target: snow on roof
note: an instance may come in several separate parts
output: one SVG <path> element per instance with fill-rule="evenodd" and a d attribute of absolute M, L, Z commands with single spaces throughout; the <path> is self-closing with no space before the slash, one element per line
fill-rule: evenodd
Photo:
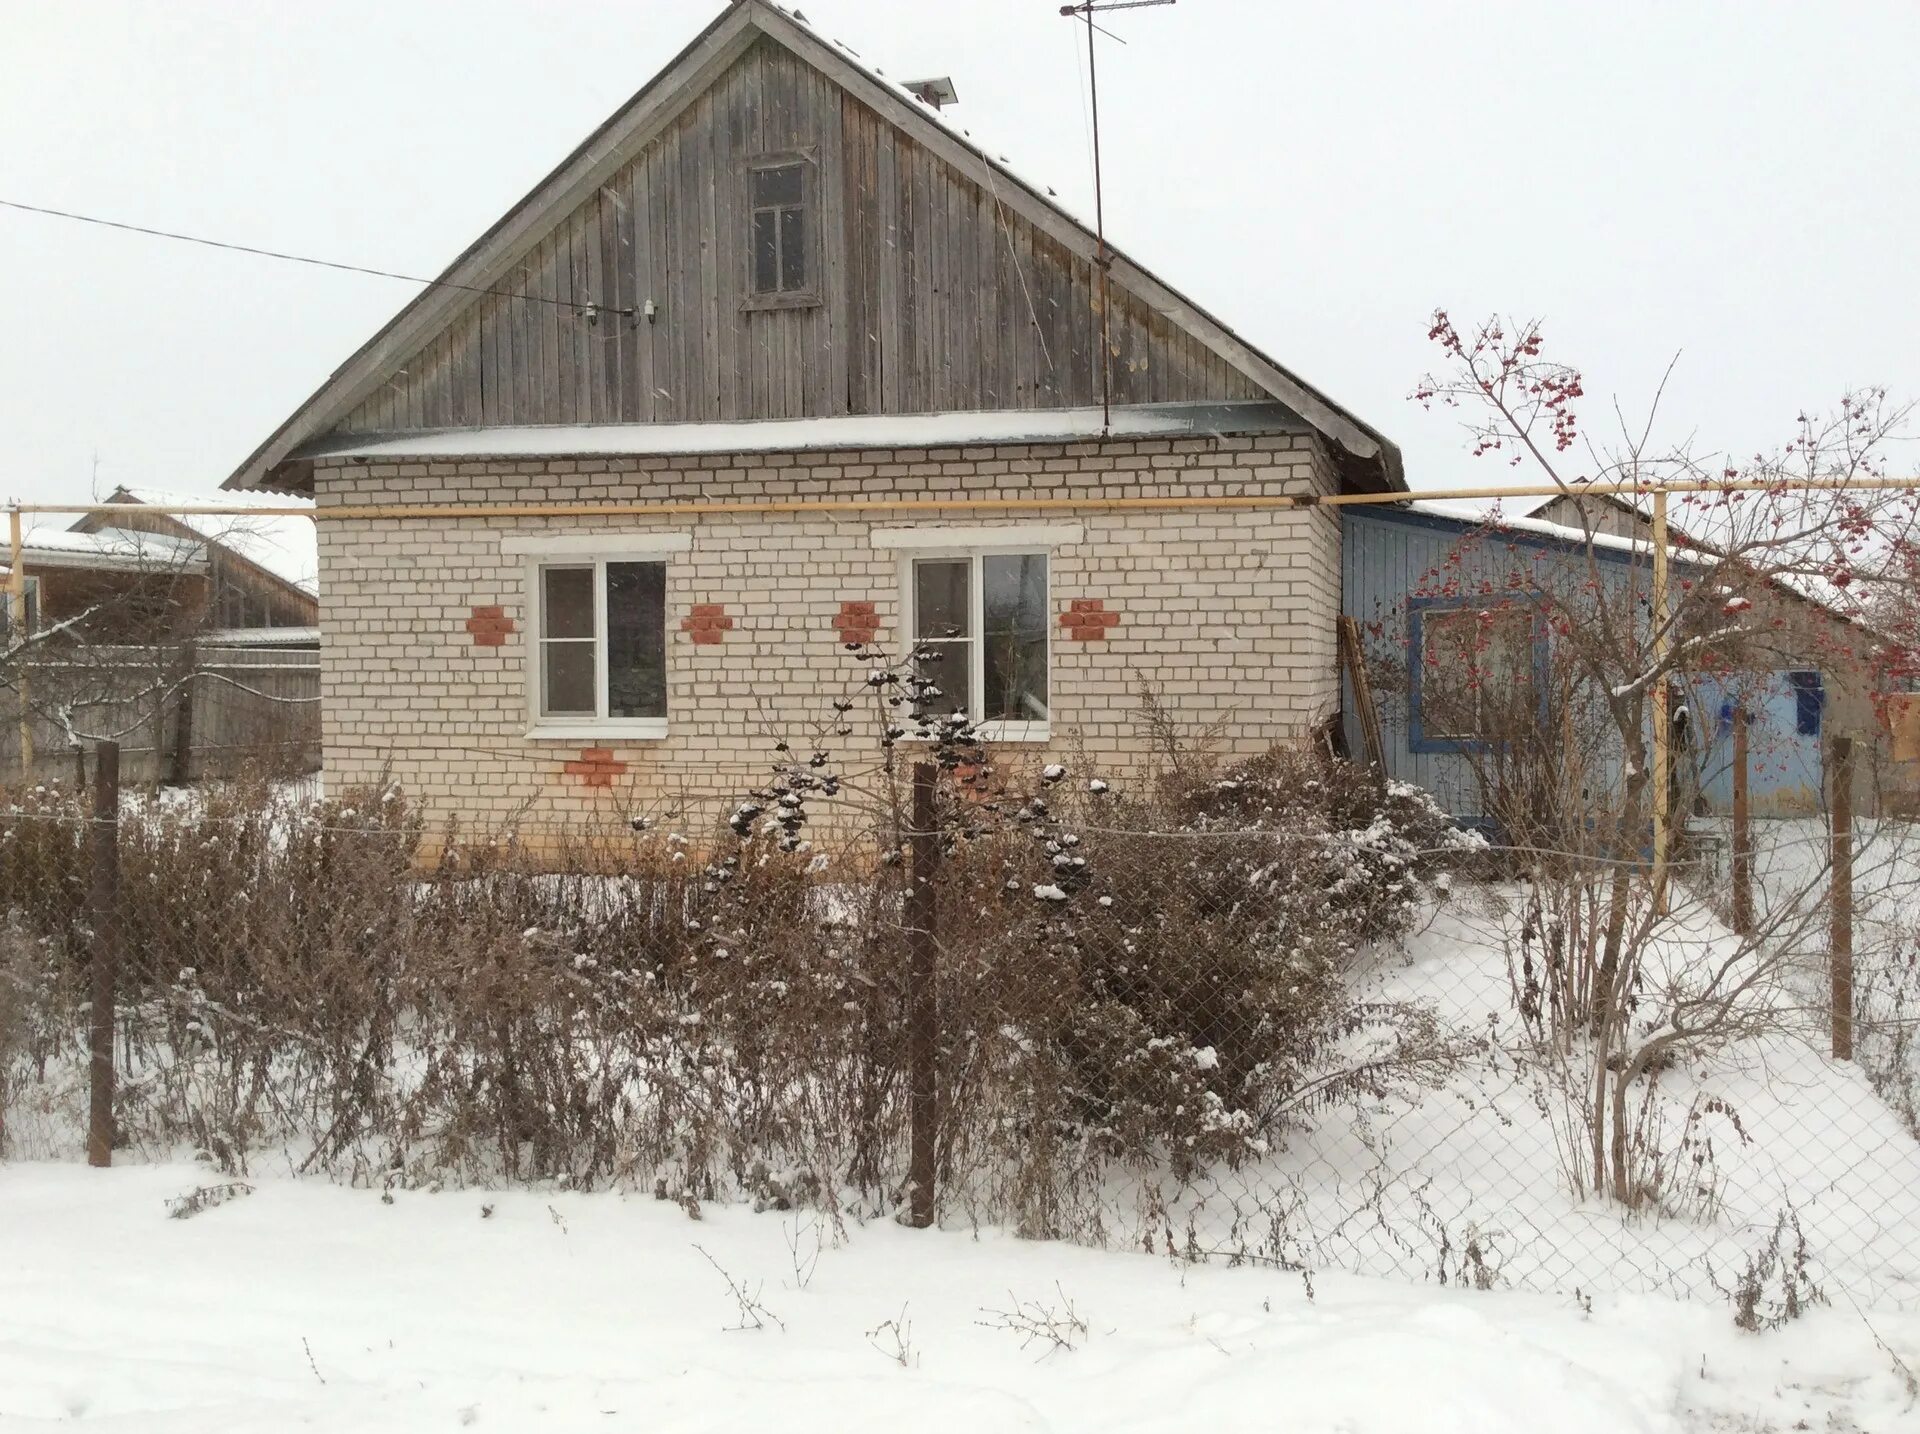
<path fill-rule="evenodd" d="M 295 627 L 233 628 L 213 630 L 200 634 L 196 640 L 201 646 L 267 648 L 281 647 L 294 648 L 317 646 L 321 640 L 321 628 L 314 626 Z"/>
<path fill-rule="evenodd" d="M 1531 534 L 1574 547 L 1583 547 L 1590 541 L 1595 549 L 1650 556 L 1654 547 L 1650 539 L 1629 539 L 1597 531 L 1590 535 L 1580 528 L 1522 516 L 1508 516 L 1504 509 L 1505 500 L 1498 500 L 1491 508 L 1463 501 L 1419 500 L 1406 505 L 1414 511 L 1495 531 Z M 1807 573 L 1776 572 L 1764 574 L 1771 584 L 1822 609 L 1843 622 L 1863 624 L 1863 614 L 1859 601 L 1823 578 Z M 1669 561 L 1710 566 L 1723 561 L 1721 552 L 1674 527 L 1676 532 L 1693 546 L 1669 546 Z"/>
<path fill-rule="evenodd" d="M 313 443 L 300 450 L 300 456 L 417 457 L 675 455 L 743 453 L 821 449 L 858 450 L 1151 437 L 1170 437 L 1301 430 L 1301 420 L 1278 402 L 1150 405 L 1114 408 L 1110 430 L 1100 408 L 881 415 L 719 422 L 515 426 L 436 430 L 396 435 L 346 435 Z"/>
<path fill-rule="evenodd" d="M 206 569 L 206 557 L 203 543 L 172 535 L 111 528 L 90 533 L 52 528 L 35 528 L 23 536 L 22 555 L 28 565 L 105 569 L 163 569 L 198 572 Z"/>
<path fill-rule="evenodd" d="M 1774 533 L 1743 530 L 1732 508 L 1726 507 L 1727 493 L 1679 493 L 1669 501 L 1667 521 L 1671 535 L 1705 553 L 1721 556 L 1750 546 L 1749 540 L 1758 538 L 1767 555 L 1761 566 L 1771 566 L 1770 581 L 1848 621 L 1858 620 L 1862 612 L 1859 597 L 1815 571 L 1796 570 L 1793 564 L 1815 560 L 1822 540 L 1812 533 L 1797 541 L 1781 542 Z M 1567 494 L 1534 500 L 1513 500 L 1526 505 L 1517 509 L 1503 505 L 1504 512 L 1531 512 L 1563 497 L 1578 503 L 1585 500 L 1612 506 L 1651 526 L 1653 499 L 1652 492 L 1585 492 L 1576 484 Z M 1732 494 L 1736 504 L 1742 495 Z"/>
<path fill-rule="evenodd" d="M 305 517 L 172 514 L 172 519 L 312 597 L 319 592 L 318 547 L 315 521 Z M 115 491 L 143 505 L 160 508 L 198 505 L 202 506 L 282 508 L 311 506 L 307 500 L 274 494 L 227 491 L 209 494 L 191 494 L 124 485 Z"/>
<path fill-rule="evenodd" d="M 1461 501 L 1428 499 L 1412 502 L 1408 506 L 1411 510 L 1471 525 L 1487 527 L 1496 531 L 1526 533 L 1577 546 L 1585 546 L 1590 536 L 1580 528 L 1522 516 L 1509 516 L 1504 500 L 1499 500 L 1491 507 Z M 1595 531 L 1590 537 L 1595 548 L 1632 554 L 1651 555 L 1651 541 L 1629 539 Z M 1670 557 L 1679 561 L 1703 561 L 1706 555 L 1686 550 L 1670 550 Z"/>

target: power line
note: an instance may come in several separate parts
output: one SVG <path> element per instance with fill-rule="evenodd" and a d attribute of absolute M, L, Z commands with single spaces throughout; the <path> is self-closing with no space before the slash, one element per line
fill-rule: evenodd
<path fill-rule="evenodd" d="M 520 301 L 541 303 L 593 316 L 606 312 L 631 318 L 636 311 L 630 306 L 622 307 L 499 290 L 442 279 L 430 279 L 394 271 L 280 251 L 134 224 L 122 221 L 0 198 L 0 207 L 201 246 L 334 270 L 399 280 L 430 288 L 444 288 Z"/>

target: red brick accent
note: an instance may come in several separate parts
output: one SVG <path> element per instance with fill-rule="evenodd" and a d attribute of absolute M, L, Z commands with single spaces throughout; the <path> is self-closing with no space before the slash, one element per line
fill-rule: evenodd
<path fill-rule="evenodd" d="M 1060 615 L 1060 624 L 1067 629 L 1067 637 L 1077 641 L 1105 640 L 1109 629 L 1119 626 L 1120 613 L 1106 610 L 1104 601 L 1099 599 L 1072 599 L 1068 610 Z"/>
<path fill-rule="evenodd" d="M 502 646 L 516 629 L 513 619 L 506 616 L 503 606 L 495 604 L 473 606 L 464 625 L 476 646 Z"/>
<path fill-rule="evenodd" d="M 562 767 L 567 774 L 579 777 L 584 785 L 592 787 L 611 787 L 615 777 L 622 775 L 627 769 L 628 764 L 614 759 L 611 748 L 582 748 L 580 759 L 566 761 Z"/>
<path fill-rule="evenodd" d="M 696 603 L 691 607 L 690 614 L 681 622 L 681 628 L 689 633 L 693 642 L 697 644 L 717 644 L 723 642 L 724 632 L 734 627 L 734 620 L 726 615 L 724 605 L 717 603 Z"/>
<path fill-rule="evenodd" d="M 879 627 L 875 602 L 870 601 L 848 600 L 842 602 L 840 611 L 835 620 L 839 641 L 844 644 L 871 643 L 876 637 Z"/>

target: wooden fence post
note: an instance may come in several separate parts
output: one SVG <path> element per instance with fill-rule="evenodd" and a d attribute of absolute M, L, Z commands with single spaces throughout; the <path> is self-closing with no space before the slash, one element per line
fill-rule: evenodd
<path fill-rule="evenodd" d="M 1665 915 L 1668 911 L 1667 872 L 1671 819 L 1670 676 L 1664 669 L 1669 646 L 1668 543 L 1667 493 L 1663 487 L 1654 492 L 1651 519 L 1652 564 L 1652 656 L 1660 674 L 1652 692 L 1653 780 L 1653 819 L 1652 886 L 1656 914 Z"/>
<path fill-rule="evenodd" d="M 194 723 L 194 709 L 198 686 L 196 679 L 198 656 L 194 639 L 190 635 L 182 646 L 180 659 L 176 666 L 179 675 L 175 707 L 175 733 L 165 780 L 169 785 L 184 786 L 190 781 Z"/>
<path fill-rule="evenodd" d="M 102 740 L 96 746 L 93 815 L 89 833 L 90 879 L 88 907 L 91 927 L 90 1104 L 87 1153 L 90 1166 L 109 1167 L 113 1140 L 114 1061 L 113 1052 L 115 991 L 119 952 L 117 923 L 118 877 L 119 748 L 116 742 Z"/>
<path fill-rule="evenodd" d="M 911 1138 L 910 1175 L 911 1192 L 910 1225 L 927 1228 L 934 1220 L 937 1110 L 936 871 L 940 855 L 935 812 L 936 767 L 929 762 L 914 765 L 909 881 L 905 913 L 907 930 Z"/>
<path fill-rule="evenodd" d="M 1749 787 L 1748 721 L 1744 706 L 1736 704 L 1732 711 L 1732 823 L 1731 846 L 1732 920 L 1735 931 L 1742 936 L 1751 936 L 1755 928 L 1752 894 L 1753 854 Z"/>
<path fill-rule="evenodd" d="M 1852 852 L 1852 819 L 1854 764 L 1853 742 L 1846 736 L 1830 738 L 1828 767 L 1831 781 L 1830 948 L 1832 1056 L 1839 1061 L 1853 1059 L 1853 1002 L 1854 992 Z"/>

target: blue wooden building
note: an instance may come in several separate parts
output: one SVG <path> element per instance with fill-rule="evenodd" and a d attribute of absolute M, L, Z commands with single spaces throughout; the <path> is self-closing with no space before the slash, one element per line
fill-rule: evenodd
<path fill-rule="evenodd" d="M 1404 506 L 1347 507 L 1342 514 L 1342 612 L 1357 622 L 1389 776 L 1426 788 L 1461 820 L 1488 825 L 1480 788 L 1484 754 L 1505 704 L 1544 702 L 1555 632 L 1539 615 L 1539 592 L 1567 593 L 1591 581 L 1586 537 L 1576 529 L 1522 517 L 1489 526 L 1485 513 L 1456 504 L 1412 501 Z M 1849 735 L 1870 738 L 1855 799 L 1868 812 L 1886 774 L 1885 745 L 1865 697 L 1812 659 L 1798 665 L 1789 657 L 1777 668 L 1726 679 L 1699 677 L 1675 685 L 1676 770 L 1683 812 L 1714 814 L 1730 810 L 1732 787 L 1732 716 L 1737 703 L 1748 712 L 1750 794 L 1756 816 L 1818 812 L 1823 804 L 1823 737 L 1839 718 Z M 1591 559 L 1615 597 L 1614 611 L 1650 616 L 1651 552 L 1648 542 L 1617 534 L 1596 534 Z M 1367 753 L 1350 671 L 1342 673 L 1342 721 L 1347 750 L 1359 758 Z M 1435 689 L 1460 666 L 1468 649 L 1478 681 L 1466 701 L 1449 688 L 1445 710 Z M 1619 753 L 1602 748 L 1581 753 L 1594 785 L 1619 778 Z M 1507 727 L 1532 742 L 1576 740 L 1556 724 L 1522 723 Z M 1675 562 L 1675 581 L 1685 580 L 1685 563 Z"/>

